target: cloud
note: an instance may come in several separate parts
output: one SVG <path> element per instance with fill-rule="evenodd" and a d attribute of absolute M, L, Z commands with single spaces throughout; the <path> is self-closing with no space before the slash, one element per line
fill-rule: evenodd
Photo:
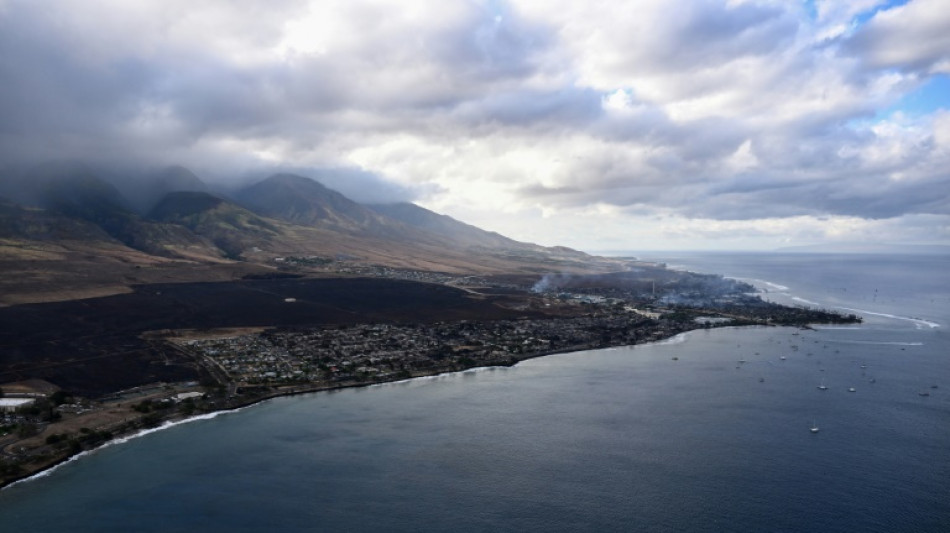
<path fill-rule="evenodd" d="M 916 0 L 908 4 L 880 12 L 848 39 L 844 49 L 861 57 L 873 68 L 891 68 L 904 71 L 928 74 L 938 72 L 950 73 L 950 12 L 945 3 L 938 0 Z"/>
<path fill-rule="evenodd" d="M 859 220 L 902 227 L 901 220 L 934 221 L 948 216 L 950 150 L 949 101 L 930 114 L 905 115 L 899 110 L 903 98 L 950 68 L 950 15 L 934 0 L 913 0 L 902 6 L 871 0 L 800 2 L 765 0 L 646 0 L 633 4 L 555 0 L 474 0 L 470 2 L 345 0 L 221 3 L 92 1 L 88 2 L 0 0 L 0 166 L 68 157 L 118 163 L 181 164 L 212 180 L 239 180 L 275 169 L 294 169 L 367 201 L 410 199 L 516 237 L 546 241 L 596 239 L 599 226 L 645 224 L 685 243 L 689 232 L 738 231 L 758 243 L 753 226 L 795 228 L 793 221 Z M 568 213 L 585 222 L 547 233 L 555 216 Z M 802 235 L 831 238 L 820 232 L 802 230 Z"/>

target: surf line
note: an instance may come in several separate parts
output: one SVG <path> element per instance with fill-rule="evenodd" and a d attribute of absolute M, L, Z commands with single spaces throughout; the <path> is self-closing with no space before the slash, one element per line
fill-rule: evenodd
<path fill-rule="evenodd" d="M 40 479 L 50 475 L 66 465 L 110 447 L 120 445 L 150 434 L 197 421 L 209 420 L 223 415 L 243 410 L 251 405 L 229 410 L 224 410 L 201 414 L 178 420 L 167 421 L 157 427 L 143 429 L 108 441 L 94 448 L 80 452 L 46 468 L 21 479 L 12 482 L 0 489 L 5 490 L 17 485 Z"/>
<path fill-rule="evenodd" d="M 908 317 L 884 313 L 875 312 L 864 310 L 839 306 L 838 309 L 841 309 L 860 313 L 888 318 L 913 322 L 919 326 L 925 325 L 933 329 L 941 327 L 939 323 L 929 321 L 917 318 Z"/>
<path fill-rule="evenodd" d="M 765 288 L 757 287 L 758 291 L 764 293 L 786 293 L 791 289 L 787 286 L 783 285 L 766 280 L 757 278 L 752 278 L 726 275 L 722 275 L 724 279 L 731 279 L 748 283 L 754 286 L 757 284 Z"/>

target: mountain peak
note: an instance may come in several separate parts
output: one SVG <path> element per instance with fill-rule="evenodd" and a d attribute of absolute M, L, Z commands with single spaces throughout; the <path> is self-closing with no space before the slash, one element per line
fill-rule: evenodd
<path fill-rule="evenodd" d="M 173 165 L 147 174 L 137 179 L 124 179 L 117 182 L 117 186 L 121 187 L 123 192 L 133 206 L 141 213 L 147 213 L 152 209 L 169 193 L 184 191 L 193 191 L 208 192 L 209 188 L 201 179 L 190 170 L 180 165 Z"/>
<path fill-rule="evenodd" d="M 149 218 L 160 220 L 176 219 L 189 216 L 216 208 L 225 201 L 206 192 L 190 191 L 175 191 L 165 195 L 149 213 Z"/>
<path fill-rule="evenodd" d="M 208 189 L 207 185 L 195 174 L 191 170 L 179 165 L 174 165 L 165 168 L 156 175 L 154 182 L 156 188 L 160 186 L 164 187 L 166 192 L 189 191 L 201 191 L 206 192 Z"/>
<path fill-rule="evenodd" d="M 309 187 L 324 190 L 330 190 L 316 180 L 311 178 L 289 173 L 277 173 L 263 180 L 258 183 L 268 183 L 272 185 L 292 186 Z"/>
<path fill-rule="evenodd" d="M 340 193 L 326 187 L 313 179 L 293 174 L 282 173 L 274 175 L 264 180 L 239 191 L 236 196 L 239 202 L 257 213 L 295 223 L 309 225 L 323 225 L 327 224 L 350 231 L 363 229 L 377 221 L 375 213 L 345 197 Z"/>

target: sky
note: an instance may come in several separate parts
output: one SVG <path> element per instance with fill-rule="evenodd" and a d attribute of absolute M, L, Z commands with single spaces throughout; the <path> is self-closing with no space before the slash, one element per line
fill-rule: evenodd
<path fill-rule="evenodd" d="M 845 243 L 950 244 L 950 0 L 639 0 L 635 1 L 515 0 L 259 0 L 197 2 L 178 0 L 0 0 L 0 170 L 51 159 L 82 158 L 106 164 L 184 165 L 209 182 L 233 183 L 280 169 L 313 177 L 361 202 L 409 201 L 516 239 L 585 250 L 772 249 L 786 246 Z"/>

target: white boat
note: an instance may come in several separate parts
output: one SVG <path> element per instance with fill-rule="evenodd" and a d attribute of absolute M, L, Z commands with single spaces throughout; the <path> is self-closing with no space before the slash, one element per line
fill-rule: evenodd
<path fill-rule="evenodd" d="M 848 390 L 848 392 L 856 392 L 856 389 L 853 387 L 849 387 Z"/>
<path fill-rule="evenodd" d="M 815 422 L 814 421 L 812 425 L 810 428 L 810 432 L 813 433 L 817 433 L 819 432 L 819 428 Z"/>
<path fill-rule="evenodd" d="M 817 387 L 818 389 L 823 391 L 827 390 L 827 386 L 825 385 L 823 381 L 822 381 L 820 385 Z"/>

